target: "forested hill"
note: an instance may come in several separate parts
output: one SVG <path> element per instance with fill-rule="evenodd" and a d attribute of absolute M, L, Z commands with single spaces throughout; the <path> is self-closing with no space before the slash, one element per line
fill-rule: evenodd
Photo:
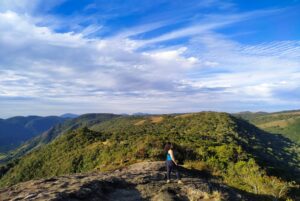
<path fill-rule="evenodd" d="M 47 130 L 53 126 L 64 121 L 65 118 L 54 116 L 41 117 L 39 116 L 30 116 L 26 117 L 20 116 L 7 119 L 0 119 L 0 153 L 7 152 L 17 147 L 22 143 L 38 135 Z"/>
<path fill-rule="evenodd" d="M 290 181 L 294 180 L 299 183 L 300 179 L 299 172 L 299 146 L 288 139 L 280 135 L 269 134 L 242 120 L 225 113 L 207 112 L 178 115 L 136 116 L 121 116 L 104 121 L 91 123 L 82 128 L 76 128 L 69 130 L 55 139 L 50 143 L 28 154 L 10 166 L 0 180 L 2 186 L 9 185 L 28 180 L 72 173 L 95 171 L 106 171 L 125 166 L 139 161 L 150 160 L 164 160 L 163 145 L 166 141 L 172 141 L 176 147 L 176 155 L 181 164 L 186 167 L 201 170 L 218 178 L 221 182 L 246 192 L 271 196 L 276 198 L 294 196 L 298 194 L 297 187 Z"/>
<path fill-rule="evenodd" d="M 277 134 L 281 134 L 295 142 L 299 144 L 300 144 L 300 110 L 295 110 L 291 111 L 287 111 L 271 113 L 257 112 L 258 113 L 247 112 L 243 112 L 235 114 L 234 115 L 238 117 L 242 118 L 246 120 L 260 128 L 269 132 Z"/>
<path fill-rule="evenodd" d="M 81 127 L 88 126 L 89 126 L 114 118 L 121 116 L 119 115 L 103 113 L 95 114 L 97 113 L 91 113 L 89 114 L 85 114 L 80 116 L 76 118 L 68 118 L 64 120 L 64 121 L 55 125 L 49 129 L 24 143 L 19 147 L 15 150 L 11 151 L 1 158 L 0 159 L 0 164 L 12 160 L 16 159 L 33 150 L 50 142 L 60 135 L 67 131 L 76 129 Z"/>

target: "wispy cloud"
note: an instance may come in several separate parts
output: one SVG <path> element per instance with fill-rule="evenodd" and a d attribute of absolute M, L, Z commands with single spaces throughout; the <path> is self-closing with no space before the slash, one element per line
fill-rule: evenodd
<path fill-rule="evenodd" d="M 266 43 L 255 45 L 244 45 L 216 35 L 211 34 L 207 36 L 196 38 L 191 42 L 190 54 L 194 54 L 198 57 L 206 58 L 214 61 L 218 63 L 214 70 L 221 73 L 207 74 L 203 77 L 199 71 L 199 78 L 194 77 L 194 83 L 205 83 L 206 86 L 227 86 L 227 91 L 231 94 L 233 99 L 253 99 L 257 101 L 264 101 L 275 104 L 280 102 L 281 103 L 285 100 L 287 105 L 289 100 L 284 95 L 277 92 L 295 88 L 300 84 L 299 79 L 300 66 L 299 53 L 299 41 L 286 41 Z"/>
<path fill-rule="evenodd" d="M 279 13 L 278 9 L 226 14 L 222 15 L 214 14 L 206 14 L 199 16 L 190 16 L 179 22 L 173 19 L 160 19 L 164 15 L 159 16 L 152 22 L 141 23 L 117 30 L 106 36 L 101 36 L 101 32 L 106 29 L 107 24 L 90 23 L 75 30 L 57 31 L 57 24 L 66 22 L 55 16 L 48 21 L 43 22 L 43 16 L 34 14 L 40 1 L 36 1 L 29 6 L 18 1 L 2 1 L 0 12 L 0 100 L 3 110 L 0 115 L 7 116 L 15 114 L 51 114 L 67 112 L 135 112 L 139 111 L 152 112 L 184 112 L 202 110 L 220 110 L 233 111 L 255 109 L 264 109 L 267 105 L 279 108 L 289 106 L 297 107 L 297 102 L 299 98 L 297 91 L 300 85 L 300 41 L 289 40 L 250 44 L 244 44 L 218 31 L 222 29 L 248 20 Z M 219 9 L 232 9 L 235 5 L 223 4 L 219 1 L 206 1 L 197 7 L 206 8 L 213 5 Z M 179 39 L 184 37 L 188 39 L 181 43 L 166 45 L 166 41 Z M 165 30 L 145 39 L 143 35 L 160 29 Z M 64 1 L 55 1 L 50 8 Z M 179 23 L 181 26 L 175 26 L 171 29 L 165 28 Z"/>
<path fill-rule="evenodd" d="M 37 12 L 46 11 L 66 1 L 67 0 L 55 0 L 47 1 L 47 3 L 44 2 L 46 1 L 40 0 L 1 0 L 0 3 L 0 11 L 11 11 L 24 14 L 34 14 Z"/>
<path fill-rule="evenodd" d="M 204 15 L 199 19 L 192 19 L 187 25 L 182 27 L 157 36 L 149 39 L 141 39 L 137 41 L 140 46 L 145 46 L 154 43 L 158 43 L 162 42 L 186 37 L 187 38 L 194 37 L 200 35 L 204 35 L 210 32 L 212 32 L 224 27 L 235 24 L 235 23 L 242 22 L 252 19 L 252 20 L 258 18 L 278 13 L 283 11 L 285 9 L 273 9 L 271 10 L 260 10 L 237 14 L 209 15 Z M 159 24 L 159 26 L 145 26 L 140 28 L 143 28 L 138 30 L 140 31 L 128 32 L 122 37 L 131 37 L 143 33 L 145 33 L 159 27 L 166 26 L 167 22 L 164 24 Z M 158 25 L 158 23 L 155 24 Z"/>

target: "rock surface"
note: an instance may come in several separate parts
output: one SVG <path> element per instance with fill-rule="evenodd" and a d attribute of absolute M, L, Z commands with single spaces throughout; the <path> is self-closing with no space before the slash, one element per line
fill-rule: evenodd
<path fill-rule="evenodd" d="M 89 201 L 103 200 L 112 201 L 133 201 L 138 200 L 161 201 L 185 201 L 189 200 L 193 201 L 204 200 L 208 201 L 219 200 L 254 200 L 247 195 L 236 190 L 215 182 L 211 179 L 206 178 L 204 174 L 199 171 L 194 171 L 181 168 L 180 171 L 183 178 L 183 184 L 179 184 L 174 180 L 167 184 L 165 178 L 165 167 L 164 162 L 142 162 L 108 173 L 96 173 L 96 172 L 55 177 L 47 179 L 38 180 L 34 180 L 18 184 L 11 187 L 0 189 L 0 201 L 36 200 L 78 201 L 80 200 Z"/>

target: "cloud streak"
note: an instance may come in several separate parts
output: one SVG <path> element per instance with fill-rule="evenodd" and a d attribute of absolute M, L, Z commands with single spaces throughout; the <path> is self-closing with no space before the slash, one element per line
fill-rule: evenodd
<path fill-rule="evenodd" d="M 298 107 L 297 103 L 299 99 L 297 94 L 300 84 L 300 41 L 278 41 L 253 44 L 243 44 L 219 32 L 217 30 L 242 22 L 259 17 L 278 13 L 278 10 L 257 11 L 222 15 L 205 15 L 197 24 L 192 20 L 186 24 L 167 31 L 161 32 L 155 36 L 146 38 L 136 36 L 141 35 L 176 24 L 174 21 L 166 20 L 148 23 L 131 27 L 127 29 L 117 30 L 114 34 L 104 37 L 98 35 L 106 25 L 91 24 L 76 32 L 72 31 L 58 32 L 50 25 L 41 23 L 43 18 L 34 16 L 35 10 L 40 1 L 27 8 L 27 4 L 17 4 L 18 1 L 3 1 L 0 13 L 0 77 L 0 102 L 3 107 L 0 115 L 4 117 L 20 114 L 40 114 L 44 115 L 68 112 L 82 113 L 89 112 L 151 112 L 155 113 L 176 112 L 184 112 L 204 110 L 223 110 L 228 111 L 251 110 L 262 110 L 267 105 L 274 108 Z M 183 43 L 165 45 L 166 41 L 179 39 L 184 37 L 188 39 Z M 59 0 L 48 7 L 61 3 Z"/>

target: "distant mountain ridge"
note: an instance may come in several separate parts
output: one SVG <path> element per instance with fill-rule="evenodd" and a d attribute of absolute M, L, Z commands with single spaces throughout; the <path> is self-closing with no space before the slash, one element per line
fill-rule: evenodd
<path fill-rule="evenodd" d="M 81 115 L 79 115 L 70 113 L 66 113 L 62 115 L 60 115 L 60 117 L 65 118 L 75 118 L 79 116 Z"/>
<path fill-rule="evenodd" d="M 41 144 L 27 154 L 16 161 L 0 168 L 0 186 L 7 186 L 32 179 L 45 178 L 64 174 L 79 173 L 98 170 L 105 171 L 127 166 L 133 163 L 146 160 L 164 160 L 163 146 L 166 141 L 170 141 L 174 143 L 178 161 L 188 167 L 203 171 L 207 171 L 220 178 L 228 185 L 246 192 L 263 195 L 272 198 L 287 198 L 289 192 L 297 191 L 296 187 L 288 181 L 295 180 L 298 185 L 300 181 L 299 162 L 299 147 L 281 135 L 276 135 L 265 132 L 245 121 L 225 113 L 208 112 L 173 115 L 119 116 L 111 114 L 92 114 L 84 115 L 55 126 L 55 130 L 45 134 L 45 139 L 49 141 L 45 144 Z"/>
<path fill-rule="evenodd" d="M 12 159 L 15 159 L 22 156 L 27 153 L 39 147 L 49 143 L 53 140 L 60 135 L 64 133 L 81 127 L 94 125 L 95 124 L 121 116 L 122 115 L 118 115 L 107 113 L 89 113 L 91 114 L 86 114 L 79 116 L 75 118 L 63 118 L 64 121 L 60 122 L 59 123 L 54 125 L 49 129 L 41 133 L 35 137 L 29 140 L 24 143 L 19 147 L 17 149 L 10 152 L 4 157 L 0 158 L 0 164 L 8 161 Z"/>
<path fill-rule="evenodd" d="M 47 130 L 53 126 L 66 120 L 64 118 L 53 116 L 42 117 L 40 116 L 26 116 L 28 117 L 20 116 L 10 118 L 6 119 L 0 119 L 0 152 L 6 152 L 11 150 L 17 147 L 22 143 L 38 135 Z"/>

